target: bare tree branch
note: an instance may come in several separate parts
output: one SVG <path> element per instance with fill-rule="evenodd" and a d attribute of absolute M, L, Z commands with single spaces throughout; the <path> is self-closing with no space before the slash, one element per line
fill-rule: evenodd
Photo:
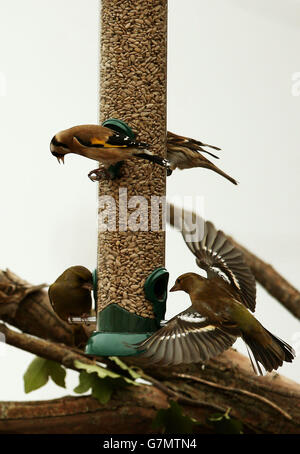
<path fill-rule="evenodd" d="M 300 319 L 300 292 L 294 287 L 269 264 L 265 262 L 249 251 L 249 250 L 242 246 L 231 237 L 228 238 L 235 244 L 235 246 L 243 252 L 246 262 L 251 269 L 256 279 L 268 292 L 271 295 L 276 299 L 292 314 L 297 318 Z"/>
<path fill-rule="evenodd" d="M 4 334 L 6 343 L 15 347 L 44 358 L 58 362 L 67 367 L 75 370 L 74 361 L 78 360 L 87 364 L 96 364 L 93 360 L 89 359 L 86 355 L 78 349 L 67 346 L 63 344 L 59 344 L 51 341 L 34 337 L 27 334 L 17 332 L 9 328 L 1 322 L 0 324 L 0 333 Z"/>

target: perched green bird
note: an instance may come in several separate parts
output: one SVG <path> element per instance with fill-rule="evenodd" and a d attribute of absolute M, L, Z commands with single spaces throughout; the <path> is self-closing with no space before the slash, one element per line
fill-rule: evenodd
<path fill-rule="evenodd" d="M 51 304 L 54 310 L 60 318 L 66 321 L 69 321 L 69 317 L 80 317 L 84 319 L 90 314 L 92 306 L 92 301 L 91 292 L 93 288 L 93 284 L 92 273 L 86 268 L 82 266 L 72 266 L 64 271 L 49 288 L 48 293 Z"/>
<path fill-rule="evenodd" d="M 170 292 L 182 290 L 189 294 L 192 305 L 186 310 L 175 316 L 149 338 L 137 346 L 139 352 L 151 362 L 163 365 L 174 365 L 183 363 L 204 362 L 227 349 L 240 337 L 245 341 L 254 372 L 261 376 L 263 373 L 260 363 L 266 371 L 276 370 L 284 361 L 291 362 L 295 356 L 292 347 L 272 334 L 262 326 L 249 310 L 254 311 L 256 294 L 255 280 L 250 270 L 244 261 L 241 251 L 237 249 L 221 230 L 217 231 L 211 222 L 205 222 L 200 237 L 192 238 L 191 231 L 184 226 L 182 232 L 187 245 L 196 257 L 197 264 L 208 273 L 206 278 L 191 272 L 179 276 Z"/>

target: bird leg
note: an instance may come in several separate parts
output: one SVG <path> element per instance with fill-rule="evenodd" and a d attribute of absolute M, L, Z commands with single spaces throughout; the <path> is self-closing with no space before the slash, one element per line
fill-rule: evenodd
<path fill-rule="evenodd" d="M 100 181 L 104 179 L 112 179 L 111 175 L 107 168 L 105 168 L 104 166 L 93 170 L 89 172 L 88 177 L 89 177 L 91 181 Z"/>

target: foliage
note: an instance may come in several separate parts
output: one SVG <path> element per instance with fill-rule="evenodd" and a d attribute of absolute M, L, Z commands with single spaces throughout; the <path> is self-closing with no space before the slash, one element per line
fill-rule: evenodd
<path fill-rule="evenodd" d="M 39 357 L 36 357 L 31 363 L 27 369 L 24 375 L 24 385 L 25 393 L 28 393 L 40 388 L 46 384 L 50 378 L 59 386 L 65 388 L 65 384 L 66 370 L 59 363 Z"/>
<path fill-rule="evenodd" d="M 132 384 L 135 385 L 139 385 L 133 380 L 123 376 L 98 365 L 89 365 L 76 360 L 74 364 L 77 369 L 83 369 L 79 376 L 79 385 L 73 391 L 79 394 L 87 392 L 91 389 L 93 397 L 97 399 L 102 404 L 106 404 L 111 398 L 113 391 Z M 115 357 L 111 357 L 110 359 L 115 361 L 120 368 L 129 372 L 130 368 L 123 363 L 122 361 Z M 131 370 L 131 375 L 134 379 L 138 378 L 138 374 Z"/>
<path fill-rule="evenodd" d="M 229 408 L 224 414 L 220 413 L 213 414 L 209 419 L 209 421 L 213 426 L 216 433 L 221 434 L 242 434 L 243 432 L 243 426 L 242 422 L 236 419 L 229 416 L 229 413 L 231 409 Z"/>
<path fill-rule="evenodd" d="M 189 434 L 193 433 L 194 428 L 199 424 L 196 420 L 187 416 L 182 413 L 182 408 L 178 403 L 174 401 L 170 401 L 170 407 L 167 409 L 162 409 L 158 411 L 152 425 L 153 429 L 160 429 L 162 433 L 169 434 Z"/>

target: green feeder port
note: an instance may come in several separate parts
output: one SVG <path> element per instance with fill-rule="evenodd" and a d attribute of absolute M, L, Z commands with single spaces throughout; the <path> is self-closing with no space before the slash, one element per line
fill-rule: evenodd
<path fill-rule="evenodd" d="M 154 313 L 156 317 L 159 322 L 164 319 L 166 310 L 167 290 L 169 275 L 168 271 L 164 268 L 161 267 L 154 270 L 148 277 L 145 282 L 144 287 L 145 295 L 147 299 L 153 304 Z"/>
<path fill-rule="evenodd" d="M 111 304 L 98 313 L 97 320 L 97 331 L 92 334 L 88 341 L 85 352 L 89 355 L 104 356 L 130 356 L 139 354 L 131 345 L 141 342 L 149 337 L 160 328 L 160 321 L 165 317 L 167 294 L 167 289 L 169 274 L 165 268 L 158 268 L 151 273 L 146 280 L 144 286 L 145 295 L 148 301 L 152 302 L 155 319 L 146 318 L 132 313 L 114 303 Z M 96 274 L 95 270 L 93 274 L 94 280 L 94 294 L 96 302 Z"/>
<path fill-rule="evenodd" d="M 109 128 L 115 131 L 128 136 L 131 139 L 135 139 L 135 135 L 132 130 L 126 123 L 121 120 L 113 118 L 112 118 L 105 120 L 102 124 L 102 126 Z M 108 169 L 111 179 L 114 179 L 120 177 L 120 170 L 122 166 L 123 162 L 124 161 L 121 161 L 114 165 L 111 165 Z"/>

